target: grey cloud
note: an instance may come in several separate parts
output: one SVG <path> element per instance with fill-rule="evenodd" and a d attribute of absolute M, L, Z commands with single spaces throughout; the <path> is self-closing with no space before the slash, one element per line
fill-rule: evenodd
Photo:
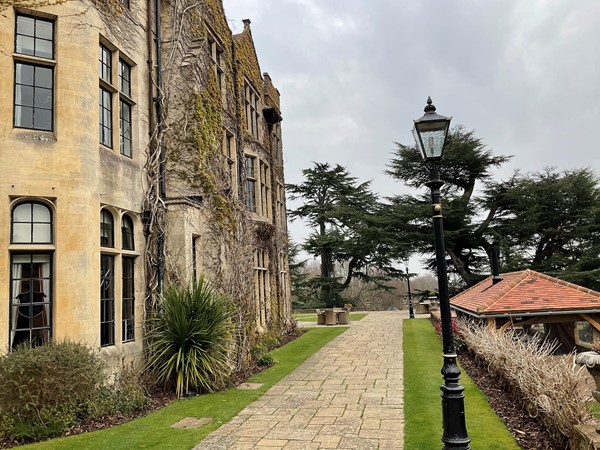
<path fill-rule="evenodd" d="M 497 177 L 508 177 L 516 167 L 526 171 L 539 170 L 548 165 L 564 168 L 590 166 L 600 172 L 595 138 L 600 109 L 600 54 L 597 50 L 597 22 L 600 15 L 600 3 L 595 0 L 556 0 L 552 1 L 492 0 L 401 1 L 395 0 L 223 0 L 226 12 L 235 25 L 249 15 L 262 70 L 269 72 L 281 92 L 287 179 L 291 182 L 301 181 L 301 170 L 310 166 L 314 160 L 343 164 L 361 180 L 374 179 L 373 187 L 384 196 L 402 192 L 404 188 L 383 174 L 395 141 L 411 143 L 412 119 L 420 116 L 427 96 L 431 95 L 440 113 L 454 116 L 454 122 L 474 130 L 496 154 L 515 154 L 511 163 L 497 173 Z"/>

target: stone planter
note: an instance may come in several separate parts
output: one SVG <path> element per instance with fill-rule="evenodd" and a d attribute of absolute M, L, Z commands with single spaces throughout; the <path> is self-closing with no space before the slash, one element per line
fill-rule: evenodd
<path fill-rule="evenodd" d="M 597 402 L 600 402 L 600 354 L 593 351 L 586 351 L 588 352 L 577 353 L 575 361 L 577 364 L 585 366 L 590 374 L 593 378 L 595 383 L 595 390 L 592 391 L 592 395 Z"/>

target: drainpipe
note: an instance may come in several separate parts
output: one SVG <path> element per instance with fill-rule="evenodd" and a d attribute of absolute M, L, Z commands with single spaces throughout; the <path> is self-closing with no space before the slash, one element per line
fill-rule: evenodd
<path fill-rule="evenodd" d="M 166 195 L 166 189 L 163 136 L 162 135 L 164 121 L 162 107 L 163 96 L 162 91 L 162 63 L 161 54 L 162 50 L 161 41 L 161 19 L 160 0 L 155 0 L 155 23 L 156 35 L 155 39 L 156 45 L 156 74 L 157 94 L 154 100 L 155 104 L 157 121 L 157 142 L 159 154 L 159 199 L 164 199 Z M 160 295 L 163 291 L 164 271 L 164 237 L 161 230 L 157 239 L 158 291 Z"/>

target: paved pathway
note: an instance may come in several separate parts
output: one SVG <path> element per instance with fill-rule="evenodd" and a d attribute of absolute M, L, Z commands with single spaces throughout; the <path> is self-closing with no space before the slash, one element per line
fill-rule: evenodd
<path fill-rule="evenodd" d="M 402 320 L 406 314 L 399 312 L 372 312 L 360 321 L 354 322 L 347 331 L 328 344 L 268 391 L 263 397 L 249 405 L 234 418 L 207 437 L 193 450 L 298 449 L 306 450 L 319 449 L 387 449 L 402 450 L 404 417 L 403 404 L 402 355 Z"/>

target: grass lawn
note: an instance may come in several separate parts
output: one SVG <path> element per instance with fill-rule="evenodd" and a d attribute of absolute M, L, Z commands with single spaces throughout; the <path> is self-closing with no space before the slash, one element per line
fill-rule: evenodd
<path fill-rule="evenodd" d="M 267 370 L 250 378 L 247 382 L 265 383 L 259 390 L 242 390 L 232 389 L 222 392 L 177 401 L 160 410 L 142 418 L 105 430 L 47 441 L 22 447 L 29 449 L 131 449 L 191 449 L 210 433 L 223 424 L 227 422 L 246 406 L 260 397 L 277 382 L 293 370 L 328 342 L 345 331 L 345 327 L 312 328 L 299 338 L 272 352 L 273 357 L 279 362 Z M 170 428 L 170 426 L 185 417 L 213 418 L 209 424 L 195 430 Z"/>
<path fill-rule="evenodd" d="M 443 362 L 441 342 L 428 319 L 406 319 L 403 323 L 404 381 L 405 425 L 405 448 L 412 450 L 427 450 L 441 448 L 442 422 L 440 387 L 444 382 L 440 372 Z M 520 448 L 503 422 L 489 406 L 486 396 L 477 389 L 470 379 L 462 369 L 461 382 L 465 388 L 465 412 L 468 435 L 472 439 L 471 448 L 479 450 L 519 450 Z"/>
<path fill-rule="evenodd" d="M 312 322 L 317 323 L 317 316 L 316 312 L 312 313 L 297 313 L 292 316 L 300 322 Z M 350 321 L 356 321 L 360 320 L 365 317 L 369 313 L 353 313 L 353 311 L 350 315 Z"/>

